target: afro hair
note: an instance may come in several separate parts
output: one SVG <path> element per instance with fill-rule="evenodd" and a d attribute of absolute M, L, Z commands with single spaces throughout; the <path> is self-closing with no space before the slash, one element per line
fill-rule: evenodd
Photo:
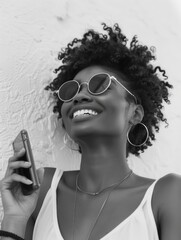
<path fill-rule="evenodd" d="M 163 101 L 170 104 L 169 97 L 169 88 L 172 88 L 172 85 L 168 83 L 166 74 L 164 69 L 163 71 L 160 66 L 153 66 L 153 61 L 156 60 L 153 49 L 139 43 L 136 36 L 133 37 L 130 43 L 116 22 L 113 27 L 109 27 L 103 22 L 103 30 L 106 31 L 106 34 L 99 33 L 93 30 L 88 30 L 81 39 L 74 38 L 73 41 L 68 44 L 66 48 L 61 50 L 58 55 L 58 59 L 63 63 L 59 68 L 55 69 L 56 77 L 45 89 L 48 90 L 55 91 L 59 89 L 61 84 L 71 79 L 81 70 L 92 65 L 99 65 L 111 68 L 117 70 L 125 76 L 133 93 L 137 98 L 139 102 L 143 107 L 144 111 L 144 116 L 142 121 L 147 127 L 149 132 L 149 136 L 146 142 L 141 146 L 134 146 L 127 142 L 127 156 L 131 153 L 137 156 L 147 148 L 152 145 L 151 141 L 155 140 L 155 132 L 159 132 L 159 123 L 164 121 L 166 125 L 168 125 L 167 120 L 162 112 L 163 106 Z M 64 102 L 60 101 L 55 93 L 56 104 L 53 109 L 54 113 L 58 113 L 58 118 L 61 118 L 61 107 Z M 134 131 L 134 134 L 138 134 L 134 141 L 140 142 L 140 138 L 145 138 L 144 134 L 140 128 L 138 132 Z M 78 152 L 82 152 L 80 148 Z"/>

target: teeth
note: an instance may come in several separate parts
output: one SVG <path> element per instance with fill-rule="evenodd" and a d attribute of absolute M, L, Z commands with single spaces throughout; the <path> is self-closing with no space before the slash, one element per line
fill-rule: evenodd
<path fill-rule="evenodd" d="M 92 110 L 88 109 L 82 109 L 84 110 L 79 110 L 75 112 L 74 111 L 73 118 L 74 118 L 81 115 L 86 114 L 93 115 L 97 115 L 98 113 Z"/>

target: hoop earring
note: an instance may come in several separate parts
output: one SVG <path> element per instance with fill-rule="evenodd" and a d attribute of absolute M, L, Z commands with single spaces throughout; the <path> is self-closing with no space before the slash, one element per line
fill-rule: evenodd
<path fill-rule="evenodd" d="M 148 139 L 149 135 L 149 133 L 148 129 L 145 124 L 141 123 L 139 123 L 135 125 L 138 125 L 139 124 L 143 126 L 146 132 L 146 136 L 144 142 L 140 144 L 135 144 L 130 141 L 130 139 L 129 135 L 130 131 L 127 132 L 127 139 L 128 141 L 132 146 L 139 147 L 145 144 Z"/>
<path fill-rule="evenodd" d="M 72 150 L 76 151 L 80 150 L 79 149 L 78 143 L 77 145 L 70 137 L 67 133 L 65 133 L 63 139 L 64 145 L 67 147 Z"/>

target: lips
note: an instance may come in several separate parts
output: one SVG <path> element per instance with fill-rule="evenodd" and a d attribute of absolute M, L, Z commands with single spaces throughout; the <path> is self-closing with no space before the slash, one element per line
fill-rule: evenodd
<path fill-rule="evenodd" d="M 72 108 L 70 114 L 70 118 L 73 119 L 73 116 L 75 112 L 82 110 L 91 110 L 97 113 L 98 114 L 102 112 L 102 110 L 94 106 L 89 106 L 81 105 L 83 106 L 78 105 L 80 106 L 76 106 Z"/>
<path fill-rule="evenodd" d="M 94 116 L 98 114 L 97 112 L 89 109 L 82 109 L 84 110 L 79 110 L 74 112 L 73 114 L 73 118 L 74 118 L 87 115 L 92 116 L 90 115 Z"/>

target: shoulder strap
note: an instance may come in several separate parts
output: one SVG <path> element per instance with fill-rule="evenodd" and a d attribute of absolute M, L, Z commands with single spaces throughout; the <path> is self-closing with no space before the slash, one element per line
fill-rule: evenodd
<path fill-rule="evenodd" d="M 56 168 L 52 168 L 46 167 L 44 169 L 44 174 L 42 183 L 40 188 L 39 197 L 37 201 L 37 204 L 35 209 L 32 215 L 32 216 L 35 222 L 40 210 L 45 197 L 51 185 L 52 181 Z"/>

